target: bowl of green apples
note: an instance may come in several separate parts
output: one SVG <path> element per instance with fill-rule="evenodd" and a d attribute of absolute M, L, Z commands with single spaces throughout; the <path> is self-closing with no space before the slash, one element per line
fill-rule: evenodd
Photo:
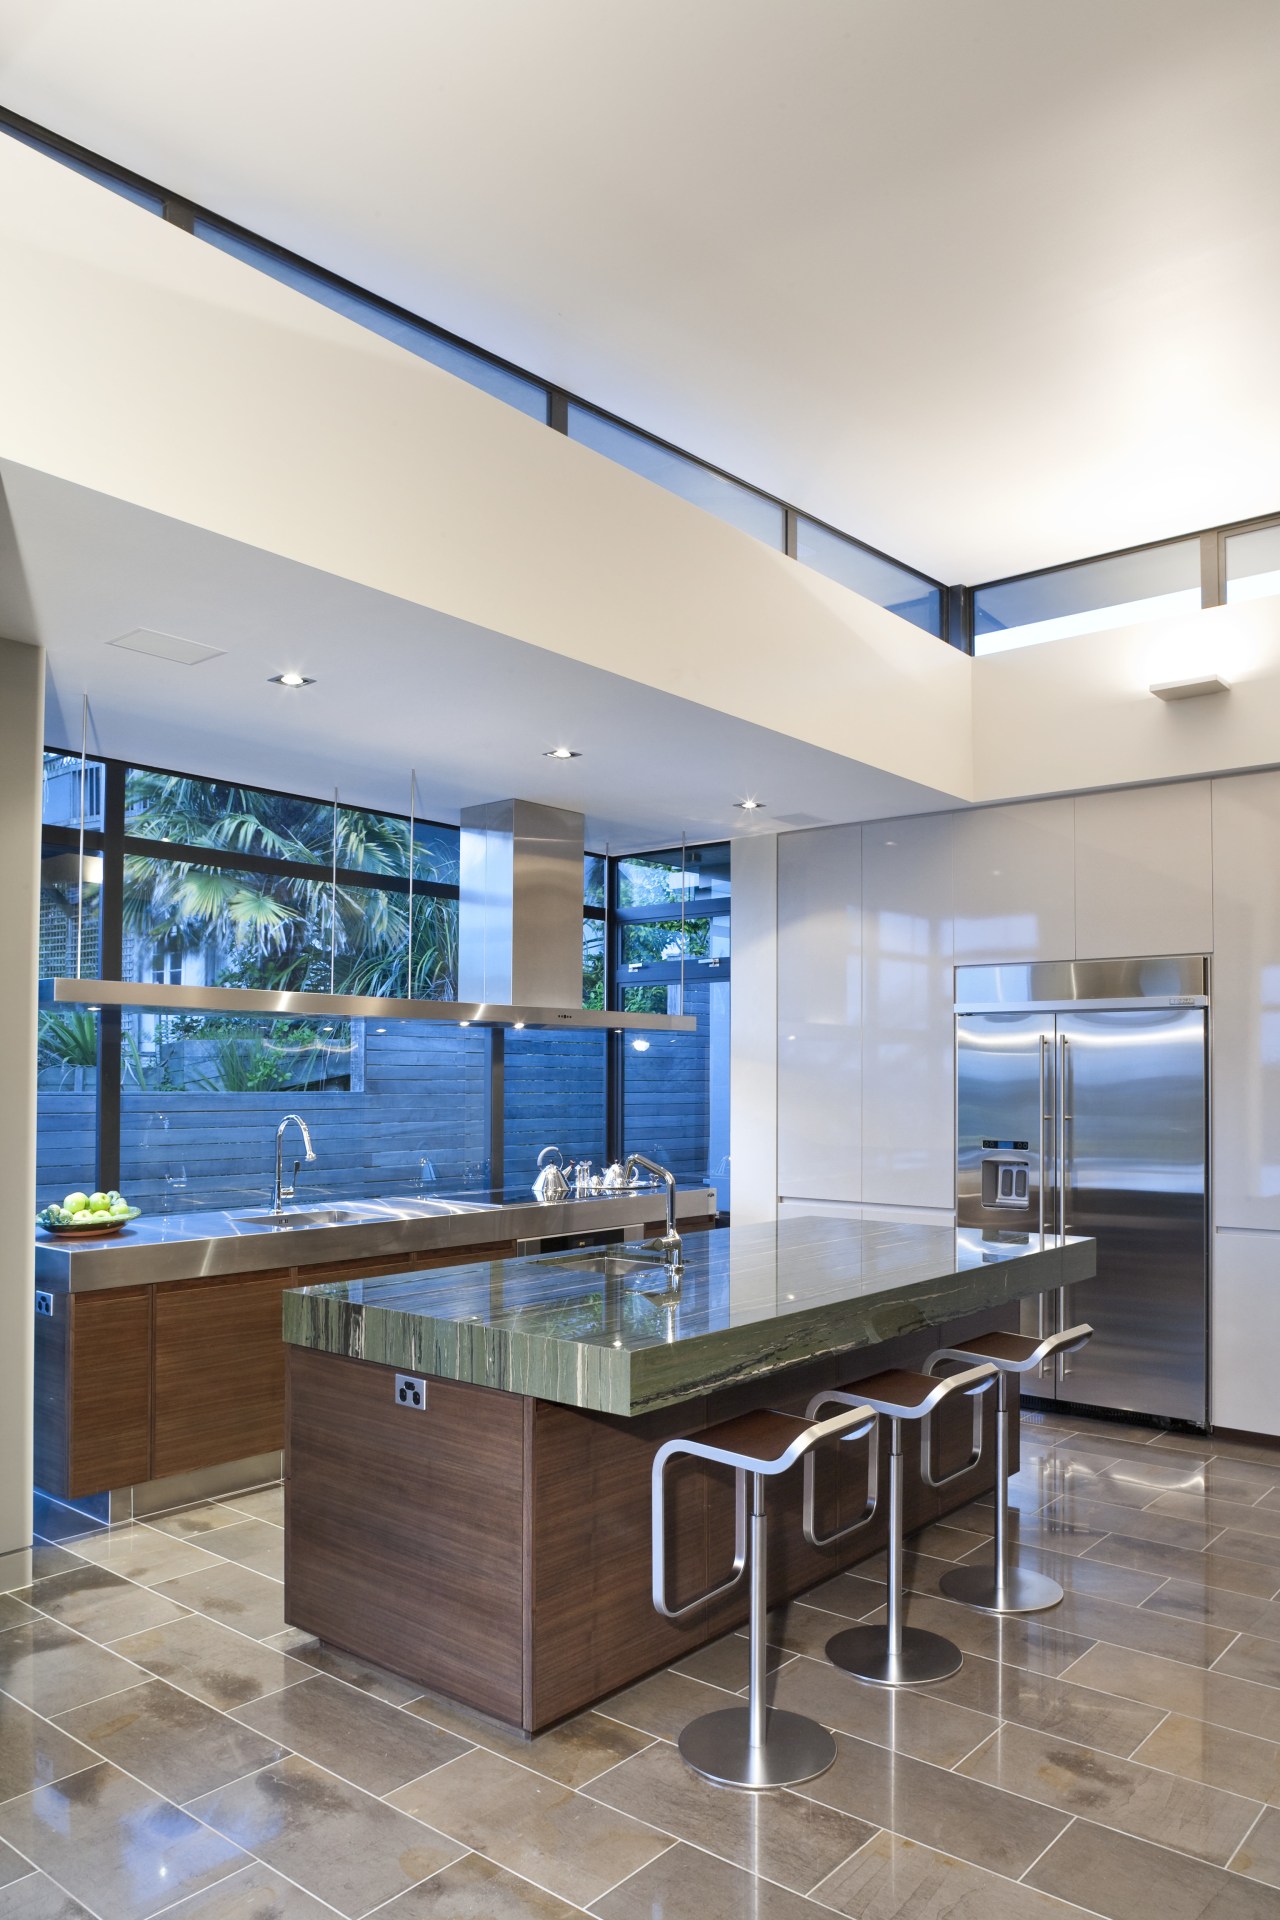
<path fill-rule="evenodd" d="M 117 1232 L 138 1216 L 141 1210 L 129 1204 L 119 1190 L 88 1194 L 78 1191 L 68 1194 L 60 1205 L 49 1205 L 37 1215 L 37 1225 L 53 1233 L 94 1235 Z"/>

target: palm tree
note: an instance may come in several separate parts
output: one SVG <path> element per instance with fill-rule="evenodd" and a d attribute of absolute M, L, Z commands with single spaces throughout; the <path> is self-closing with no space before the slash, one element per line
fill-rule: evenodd
<path fill-rule="evenodd" d="M 336 986 L 352 993 L 404 994 L 409 983 L 409 902 L 407 894 L 376 887 L 376 875 L 404 878 L 410 852 L 407 820 L 180 776 L 136 772 L 130 775 L 129 833 L 133 838 L 272 858 L 315 870 L 311 874 L 260 875 L 166 855 L 133 853 L 126 858 L 125 929 L 156 948 L 172 943 L 185 951 L 215 940 L 226 956 L 218 971 L 220 983 L 302 990 L 327 990 L 332 952 Z M 456 901 L 422 893 L 413 899 L 413 996 L 450 997 L 457 972 Z M 454 879 L 443 871 L 420 844 L 415 851 L 415 879 Z M 335 854 L 338 867 L 370 874 L 371 886 L 343 882 L 334 891 L 327 873 Z"/>

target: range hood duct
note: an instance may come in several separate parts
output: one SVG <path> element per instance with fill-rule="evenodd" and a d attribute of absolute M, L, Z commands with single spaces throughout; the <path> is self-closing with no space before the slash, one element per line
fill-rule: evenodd
<path fill-rule="evenodd" d="M 578 813 L 522 800 L 508 800 L 464 808 L 460 816 L 460 876 L 458 997 L 463 1000 L 579 1011 L 582 1005 L 582 917 L 584 861 L 584 817 Z"/>
<path fill-rule="evenodd" d="M 443 1001 L 327 993 L 60 978 L 40 981 L 41 1005 L 113 1006 L 272 1017 L 361 1018 L 508 1027 L 674 1033 L 696 1031 L 694 1015 L 592 1010 L 582 1008 L 582 955 L 584 820 L 580 813 L 510 799 L 465 809 L 461 813 L 458 1001 Z"/>

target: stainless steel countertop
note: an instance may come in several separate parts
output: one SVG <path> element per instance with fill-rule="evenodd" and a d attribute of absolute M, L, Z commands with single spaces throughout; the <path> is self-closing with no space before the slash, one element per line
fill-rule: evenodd
<path fill-rule="evenodd" d="M 35 1273 L 37 1286 L 51 1292 L 81 1292 L 380 1258 L 616 1228 L 640 1228 L 663 1217 L 665 1200 L 658 1187 L 647 1187 L 547 1205 L 509 1195 L 428 1199 L 396 1196 L 360 1201 L 325 1200 L 320 1207 L 358 1216 L 341 1224 L 279 1227 L 262 1217 L 264 1209 L 142 1217 L 111 1236 L 74 1238 L 36 1230 Z M 676 1197 L 678 1218 L 689 1221 L 714 1217 L 717 1199 L 713 1188 L 681 1189 Z M 291 1211 L 303 1214 L 314 1210 L 301 1205 Z"/>

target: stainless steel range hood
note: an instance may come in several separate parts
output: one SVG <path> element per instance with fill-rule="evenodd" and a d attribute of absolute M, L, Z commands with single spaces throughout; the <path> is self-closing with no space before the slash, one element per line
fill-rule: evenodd
<path fill-rule="evenodd" d="M 396 1019 L 495 1027 L 663 1032 L 695 1032 L 694 1015 L 588 1010 L 582 1007 L 582 934 L 584 823 L 580 814 L 524 801 L 510 800 L 464 809 L 461 816 L 459 930 L 459 1000 L 452 1001 L 60 978 L 40 982 L 40 1005 L 114 1006 L 255 1016 Z"/>

